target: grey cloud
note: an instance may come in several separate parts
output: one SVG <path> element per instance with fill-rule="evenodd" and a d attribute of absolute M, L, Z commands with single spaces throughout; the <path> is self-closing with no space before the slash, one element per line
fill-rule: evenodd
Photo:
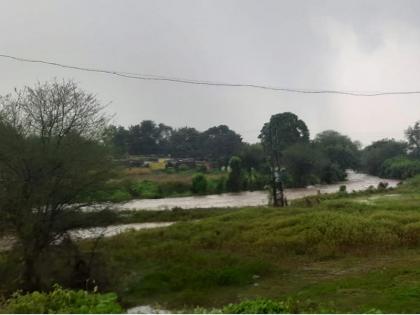
<path fill-rule="evenodd" d="M 1 17 L 0 22 L 0 52 L 25 57 L 57 61 L 62 63 L 132 72 L 149 73 L 205 80 L 262 84 L 301 88 L 322 88 L 371 90 L 384 89 L 418 89 L 420 62 L 415 58 L 420 52 L 419 19 L 420 1 L 346 1 L 280 1 L 270 0 L 204 1 L 200 0 L 156 1 L 67 0 L 63 1 L 4 1 L 0 2 Z M 301 95 L 237 88 L 198 87 L 160 82 L 144 82 L 36 65 L 21 64 L 0 59 L 0 93 L 4 94 L 16 87 L 58 77 L 73 78 L 85 88 L 94 92 L 106 103 L 112 102 L 108 109 L 116 114 L 116 122 L 124 125 L 133 124 L 145 119 L 151 119 L 178 127 L 188 125 L 201 129 L 221 123 L 228 124 L 242 134 L 247 141 L 255 141 L 262 125 L 272 114 L 283 111 L 294 111 L 307 122 L 313 134 L 325 129 L 337 129 L 366 143 L 380 137 L 403 137 L 403 129 L 420 117 L 419 96 L 368 99 L 322 95 Z"/>

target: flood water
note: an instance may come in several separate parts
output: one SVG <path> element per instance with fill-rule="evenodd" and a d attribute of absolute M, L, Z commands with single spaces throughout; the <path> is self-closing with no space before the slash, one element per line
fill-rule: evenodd
<path fill-rule="evenodd" d="M 169 226 L 177 222 L 152 222 L 148 223 L 132 223 L 128 224 L 112 225 L 104 227 L 95 227 L 79 229 L 71 230 L 68 232 L 71 239 L 75 240 L 90 239 L 104 237 L 109 237 L 132 230 L 138 231 L 139 230 L 151 229 Z M 6 251 L 12 248 L 16 241 L 15 237 L 7 236 L 0 239 L 0 252 Z M 56 243 L 60 243 L 63 239 L 58 239 Z"/>
<path fill-rule="evenodd" d="M 127 224 L 113 225 L 105 227 L 97 227 L 87 228 L 75 230 L 70 231 L 69 233 L 72 239 L 87 239 L 101 237 L 110 237 L 130 230 L 134 230 L 138 231 L 139 230 L 150 229 L 170 226 L 176 222 L 151 222 L 149 223 L 135 223 Z"/>
<path fill-rule="evenodd" d="M 174 198 L 150 199 L 140 199 L 114 205 L 115 210 L 152 210 L 156 211 L 169 210 L 173 208 L 178 207 L 185 209 L 204 208 L 231 207 L 259 206 L 268 204 L 268 193 L 265 191 L 255 191 L 253 192 L 229 193 L 214 195 L 184 197 Z M 387 179 L 383 179 L 365 174 L 357 173 L 350 171 L 348 173 L 348 180 L 344 182 L 328 185 L 322 185 L 310 186 L 306 188 L 286 189 L 285 194 L 287 199 L 290 200 L 318 194 L 318 192 L 323 193 L 333 193 L 338 191 L 341 185 L 346 185 L 348 192 L 364 190 L 371 186 L 377 187 L 380 182 L 387 182 L 390 187 L 395 187 L 400 182 L 397 180 Z"/>

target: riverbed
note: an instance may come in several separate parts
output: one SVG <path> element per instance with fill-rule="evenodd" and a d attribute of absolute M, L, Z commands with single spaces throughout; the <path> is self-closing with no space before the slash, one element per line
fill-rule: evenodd
<path fill-rule="evenodd" d="M 269 198 L 267 191 L 254 191 L 252 192 L 228 193 L 213 195 L 183 197 L 173 198 L 151 199 L 138 199 L 123 203 L 115 204 L 112 207 L 117 210 L 148 210 L 159 211 L 170 210 L 178 207 L 184 209 L 207 208 L 241 207 L 252 206 L 262 206 L 268 204 Z M 333 193 L 338 191 L 341 185 L 346 185 L 348 192 L 364 190 L 372 186 L 376 188 L 380 182 L 384 182 L 388 183 L 388 187 L 396 187 L 400 180 L 385 179 L 365 174 L 348 171 L 348 177 L 347 181 L 328 185 L 317 185 L 304 188 L 286 189 L 284 194 L 288 200 L 292 200 L 321 193 Z"/>

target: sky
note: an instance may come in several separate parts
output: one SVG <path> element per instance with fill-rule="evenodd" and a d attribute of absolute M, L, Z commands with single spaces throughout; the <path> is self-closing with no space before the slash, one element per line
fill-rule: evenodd
<path fill-rule="evenodd" d="M 412 0 L 292 1 L 270 0 L 151 0 L 147 1 L 83 0 L 0 0 L 0 53 L 31 59 L 38 59 L 76 66 L 213 81 L 256 84 L 304 89 L 334 89 L 359 91 L 420 90 L 420 1 Z M 255 142 L 262 126 L 273 114 L 290 111 L 298 115 L 308 125 L 312 137 L 322 130 L 334 129 L 366 144 L 382 138 L 403 139 L 405 129 L 420 118 L 420 95 L 361 97 L 285 93 L 273 91 L 239 87 L 218 87 L 187 85 L 178 83 L 134 80 L 103 74 L 64 69 L 46 65 L 23 63 L 0 58 L 0 96 L 38 82 L 66 79 L 75 80 L 81 88 L 95 94 L 113 116 L 113 124 L 128 126 L 149 119 L 175 127 L 191 126 L 201 130 L 224 123 L 243 136 L 245 141 Z"/>

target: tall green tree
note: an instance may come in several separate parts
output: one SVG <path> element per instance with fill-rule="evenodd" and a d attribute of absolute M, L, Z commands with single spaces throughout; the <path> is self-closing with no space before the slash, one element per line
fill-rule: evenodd
<path fill-rule="evenodd" d="M 245 143 L 243 146 L 239 156 L 241 158 L 243 167 L 249 172 L 253 170 L 262 170 L 266 163 L 266 158 L 263 147 L 260 143 L 251 144 Z"/>
<path fill-rule="evenodd" d="M 381 139 L 383 140 L 376 141 L 371 144 L 363 149 L 362 154 L 361 161 L 363 170 L 368 173 L 374 175 L 381 176 L 381 168 L 384 162 L 389 159 L 401 156 L 405 156 L 407 151 L 407 143 L 402 141 L 397 141 L 393 139 Z"/>
<path fill-rule="evenodd" d="M 304 121 L 300 120 L 297 115 L 289 112 L 272 115 L 270 121 L 264 124 L 259 137 L 268 158 L 270 164 L 272 181 L 271 180 L 273 203 L 274 206 L 284 206 L 284 192 L 283 194 L 284 185 L 282 180 L 283 164 L 282 158 L 284 150 L 290 146 L 297 143 L 309 143 L 309 131 Z"/>
<path fill-rule="evenodd" d="M 240 158 L 236 156 L 234 156 L 230 159 L 229 164 L 230 172 L 226 183 L 226 187 L 228 191 L 233 192 L 239 192 L 242 188 L 243 179 L 242 172 L 242 162 Z"/>
<path fill-rule="evenodd" d="M 320 170 L 324 163 L 324 155 L 311 144 L 307 143 L 297 143 L 290 146 L 283 151 L 283 164 L 285 167 L 287 175 L 290 177 L 290 185 L 297 187 L 302 187 L 319 183 L 321 170 Z"/>
<path fill-rule="evenodd" d="M 106 145 L 110 147 L 111 150 L 114 155 L 119 156 L 124 155 L 128 153 L 128 139 L 129 135 L 128 131 L 122 126 L 117 126 L 111 125 L 104 130 L 103 140 Z"/>
<path fill-rule="evenodd" d="M 172 156 L 177 157 L 181 157 L 185 158 L 190 157 L 200 157 L 202 153 L 201 151 L 200 134 L 201 133 L 194 128 L 184 127 L 173 131 L 171 136 L 169 140 L 169 151 Z"/>
<path fill-rule="evenodd" d="M 211 160 L 219 161 L 223 165 L 227 164 L 231 156 L 238 155 L 241 149 L 243 144 L 241 136 L 235 132 L 225 125 L 221 125 L 214 127 L 210 128 L 202 133 L 201 138 L 201 149 L 205 157 Z"/>
<path fill-rule="evenodd" d="M 351 169 L 357 169 L 360 165 L 360 144 L 351 140 L 348 136 L 343 135 L 336 131 L 331 130 L 327 130 L 320 133 L 316 136 L 313 142 L 329 159 L 333 163 L 339 166 L 342 170 Z"/>
<path fill-rule="evenodd" d="M 408 142 L 408 150 L 410 154 L 411 155 L 416 158 L 420 158 L 420 121 L 419 121 L 415 123 L 413 127 L 410 126 L 405 132 L 406 137 Z"/>
<path fill-rule="evenodd" d="M 155 125 L 157 124 L 154 121 L 148 120 L 143 120 L 140 124 L 134 125 L 129 127 L 128 132 L 128 153 L 132 155 L 144 155 L 163 154 L 167 154 L 168 150 L 169 142 L 172 132 L 172 128 L 164 124 Z"/>

